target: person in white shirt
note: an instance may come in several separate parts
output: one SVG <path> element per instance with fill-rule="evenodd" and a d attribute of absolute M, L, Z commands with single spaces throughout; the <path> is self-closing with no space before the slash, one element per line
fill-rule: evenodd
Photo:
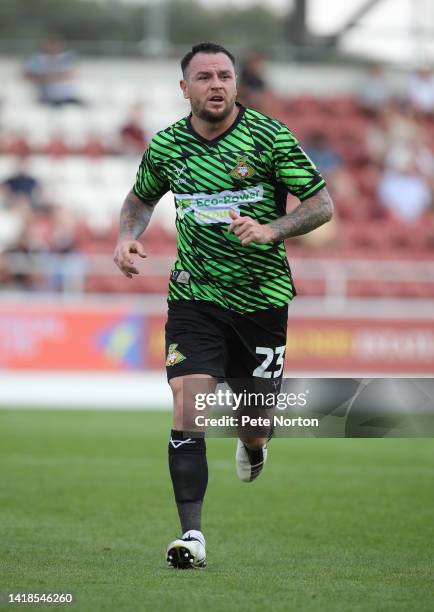
<path fill-rule="evenodd" d="M 398 221 L 411 224 L 421 221 L 426 213 L 433 207 L 433 198 L 429 183 L 417 169 L 415 159 L 409 155 L 403 155 L 400 159 L 396 159 L 393 167 L 386 170 L 383 174 L 379 182 L 378 189 L 378 196 L 381 206 L 387 210 L 391 218 Z"/>
<path fill-rule="evenodd" d="M 434 75 L 432 71 L 429 67 L 425 67 L 418 70 L 414 76 L 410 79 L 408 95 L 411 103 L 415 111 L 423 114 L 430 115 L 434 115 Z"/>
<path fill-rule="evenodd" d="M 31 81 L 37 86 L 40 102 L 54 106 L 61 106 L 67 104 L 84 104 L 78 95 L 75 79 L 75 71 L 76 55 L 73 51 L 65 50 L 62 40 L 55 35 L 51 35 L 44 43 L 40 52 L 33 55 L 26 63 L 24 67 L 24 76 Z"/>

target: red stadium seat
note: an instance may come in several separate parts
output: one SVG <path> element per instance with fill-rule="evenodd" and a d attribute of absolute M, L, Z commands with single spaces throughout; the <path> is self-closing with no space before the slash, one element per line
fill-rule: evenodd
<path fill-rule="evenodd" d="M 318 279 L 296 278 L 294 282 L 298 295 L 307 297 L 314 296 L 323 296 L 325 293 L 325 283 L 323 279 Z"/>

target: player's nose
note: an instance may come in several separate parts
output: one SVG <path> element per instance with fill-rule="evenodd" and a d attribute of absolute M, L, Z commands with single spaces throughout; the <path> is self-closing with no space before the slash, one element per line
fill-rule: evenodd
<path fill-rule="evenodd" d="M 210 85 L 212 89 L 221 89 L 223 85 L 223 83 L 218 76 L 219 75 L 215 75 L 211 78 Z"/>

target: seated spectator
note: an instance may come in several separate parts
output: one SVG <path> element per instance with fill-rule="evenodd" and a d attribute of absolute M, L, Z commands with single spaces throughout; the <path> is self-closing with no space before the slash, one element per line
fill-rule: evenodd
<path fill-rule="evenodd" d="M 9 288 L 24 290 L 31 290 L 35 289 L 35 277 L 33 273 L 31 264 L 32 256 L 46 253 L 48 250 L 48 245 L 45 234 L 38 223 L 38 215 L 32 213 L 27 219 L 15 241 L 6 248 L 3 252 L 3 269 L 7 274 Z"/>
<path fill-rule="evenodd" d="M 421 127 L 415 119 L 413 110 L 409 104 L 401 100 L 392 100 L 379 112 L 377 120 L 374 124 L 370 125 L 366 133 L 366 148 L 371 160 L 379 166 L 389 165 L 389 160 L 397 154 L 399 157 L 401 149 L 413 149 L 419 145 L 423 140 L 423 135 Z"/>
<path fill-rule="evenodd" d="M 357 186 L 353 178 L 346 168 L 340 155 L 332 146 L 327 137 L 322 131 L 317 130 L 312 132 L 307 139 L 304 147 L 307 153 L 323 175 L 327 179 L 332 196 L 338 200 L 346 200 L 350 199 L 357 201 L 359 194 Z"/>
<path fill-rule="evenodd" d="M 75 253 L 77 249 L 77 220 L 73 213 L 64 207 L 57 205 L 53 205 L 51 209 L 50 219 L 51 223 L 49 243 L 51 252 L 61 254 Z"/>
<path fill-rule="evenodd" d="M 314 163 L 320 169 L 320 173 L 327 174 L 342 167 L 342 160 L 340 156 L 332 147 L 324 133 L 318 130 L 312 132 L 306 141 L 304 148 Z"/>
<path fill-rule="evenodd" d="M 18 199 L 27 201 L 29 205 L 32 209 L 36 209 L 40 207 L 41 203 L 41 187 L 39 181 L 29 172 L 28 159 L 25 155 L 17 158 L 17 162 L 16 167 L 11 176 L 10 176 L 3 181 L 3 189 L 6 200 L 9 204 L 13 201 Z"/>
<path fill-rule="evenodd" d="M 358 93 L 358 100 L 361 107 L 367 115 L 375 117 L 392 98 L 393 94 L 391 85 L 385 74 L 384 66 L 379 63 L 372 63 L 369 67 L 365 78 L 360 85 Z"/>
<path fill-rule="evenodd" d="M 258 51 L 251 51 L 246 57 L 239 76 L 238 85 L 238 101 L 245 106 L 270 114 L 276 114 L 277 100 L 269 88 L 265 75 L 265 59 L 264 54 Z"/>
<path fill-rule="evenodd" d="M 58 37 L 52 34 L 44 43 L 40 52 L 32 56 L 25 65 L 24 70 L 25 77 L 34 82 L 38 89 L 39 99 L 42 103 L 54 106 L 60 106 L 68 104 L 83 104 L 82 100 L 78 96 L 74 80 L 76 57 L 75 53 L 64 49 L 63 41 Z"/>
<path fill-rule="evenodd" d="M 143 113 L 143 103 L 137 102 L 132 104 L 129 110 L 126 122 L 123 125 L 120 130 L 120 148 L 122 153 L 135 155 L 138 153 L 143 153 L 146 146 L 146 136 L 144 128 Z"/>
<path fill-rule="evenodd" d="M 0 260 L 1 264 L 2 289 L 6 288 L 10 290 L 30 290 L 32 287 L 32 277 L 29 265 L 27 270 L 22 264 L 26 259 L 29 253 L 23 232 L 22 232 L 13 243 L 1 252 Z"/>
<path fill-rule="evenodd" d="M 418 70 L 414 76 L 410 80 L 408 93 L 410 102 L 414 110 L 418 113 L 430 116 L 434 115 L 434 75 L 431 69 L 427 67 L 425 67 Z"/>
<path fill-rule="evenodd" d="M 387 212 L 387 216 L 392 220 L 404 223 L 416 223 L 422 221 L 426 215 L 432 208 L 433 202 L 432 193 L 428 182 L 417 169 L 414 157 L 408 156 L 395 161 L 395 168 L 390 168 L 385 171 L 380 179 L 378 187 L 378 198 L 381 205 Z"/>

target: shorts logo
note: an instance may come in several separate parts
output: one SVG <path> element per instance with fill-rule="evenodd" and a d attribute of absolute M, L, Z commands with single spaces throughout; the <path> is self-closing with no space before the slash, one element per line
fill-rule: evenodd
<path fill-rule="evenodd" d="M 174 343 L 169 346 L 168 353 L 165 366 L 166 365 L 167 367 L 171 366 L 176 365 L 186 359 L 186 358 L 181 352 L 177 350 L 178 344 Z"/>
<path fill-rule="evenodd" d="M 245 180 L 243 179 L 249 178 L 255 174 L 255 169 L 250 166 L 247 162 L 247 157 L 246 156 L 238 158 L 236 167 L 229 173 L 233 178 L 238 179 Z"/>

